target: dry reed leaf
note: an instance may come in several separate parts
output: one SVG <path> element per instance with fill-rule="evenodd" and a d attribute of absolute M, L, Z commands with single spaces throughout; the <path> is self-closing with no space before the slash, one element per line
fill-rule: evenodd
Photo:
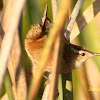
<path fill-rule="evenodd" d="M 24 68 L 22 58 L 21 52 L 20 41 L 19 36 L 17 31 L 16 34 L 15 41 L 13 47 L 10 57 L 10 58 L 8 62 L 8 67 L 9 71 L 13 86 L 15 91 L 13 91 L 15 95 L 18 95 L 14 97 L 16 98 L 14 99 L 18 99 L 17 98 L 21 100 L 24 100 L 27 96 L 25 95 L 27 95 L 26 91 L 27 92 L 26 82 Z M 1 21 L 0 34 L 3 39 L 4 32 L 7 30 L 9 21 L 12 15 L 12 10 L 15 5 L 16 5 L 16 1 L 12 0 L 8 0 L 5 4 L 5 6 L 3 10 L 2 16 L 1 17 Z M 17 82 L 16 80 L 17 78 Z M 16 87 L 17 85 L 17 89 Z M 19 69 L 21 70 L 18 70 Z M 23 83 L 25 84 L 22 84 Z"/>
<path fill-rule="evenodd" d="M 83 66 L 77 69 L 77 73 L 79 80 L 80 85 L 82 89 L 82 91 L 84 94 L 84 98 L 89 99 L 87 100 L 91 100 L 92 94 L 91 96 L 88 90 L 88 85 L 86 73 L 84 67 Z"/>
<path fill-rule="evenodd" d="M 100 10 L 100 4 L 99 6 L 100 1 L 98 0 L 97 0 L 87 8 L 77 20 L 74 24 L 70 37 L 70 39 L 71 41 L 80 34 L 80 31 L 88 24 L 92 21 L 95 16 Z"/>
<path fill-rule="evenodd" d="M 87 60 L 87 62 L 85 63 L 86 67 L 85 67 L 87 79 L 89 85 L 88 86 L 88 91 L 92 94 L 94 98 L 94 100 L 99 100 L 100 98 L 100 92 L 99 94 L 100 90 L 100 73 L 97 66 L 93 60 L 91 59 Z M 92 92 L 93 87 L 94 89 Z M 89 90 L 90 90 L 91 91 L 89 91 Z"/>
<path fill-rule="evenodd" d="M 42 97 L 42 100 L 44 100 L 51 99 L 49 100 L 53 99 L 51 100 L 56 99 L 56 93 L 54 91 L 56 90 L 57 92 L 58 80 L 57 67 L 57 61 L 58 53 L 60 42 L 60 36 L 59 39 L 58 38 L 55 42 L 55 44 L 54 49 L 55 47 L 54 51 L 53 56 L 54 54 L 53 58 L 53 62 L 54 60 L 55 65 L 53 65 L 53 70 L 52 68 L 53 72 L 49 75 L 49 80 L 46 81 L 49 81 L 48 85 L 47 83 Z M 54 24 L 55 23 L 57 15 L 58 6 L 57 5 L 57 0 L 52 0 L 51 3 L 52 1 L 52 5 L 53 19 Z"/>

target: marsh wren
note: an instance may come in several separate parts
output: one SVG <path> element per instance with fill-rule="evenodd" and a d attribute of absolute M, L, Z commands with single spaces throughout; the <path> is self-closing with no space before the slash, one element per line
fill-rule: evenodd
<path fill-rule="evenodd" d="M 41 24 L 32 25 L 30 29 L 27 34 L 25 41 L 25 49 L 32 62 L 33 66 L 34 66 L 35 63 L 35 66 L 38 66 L 40 59 L 42 50 L 46 41 L 48 35 L 46 31 L 47 28 L 51 26 L 51 22 L 50 21 L 47 17 L 47 6 L 44 12 L 44 15 L 40 23 Z M 76 45 L 72 44 L 65 39 L 64 44 L 63 50 L 63 54 L 61 62 L 61 65 L 59 65 L 58 72 L 58 73 L 63 74 L 68 72 L 76 68 L 77 68 L 83 64 L 83 62 L 85 62 L 89 57 L 96 56 L 100 56 L 100 54 L 98 53 L 94 53 L 88 50 Z M 46 67 L 46 71 L 52 72 L 50 71 L 52 71 L 53 60 L 52 62 L 52 52 L 51 55 L 49 59 L 48 60 Z M 53 50 L 52 51 L 53 53 Z"/>

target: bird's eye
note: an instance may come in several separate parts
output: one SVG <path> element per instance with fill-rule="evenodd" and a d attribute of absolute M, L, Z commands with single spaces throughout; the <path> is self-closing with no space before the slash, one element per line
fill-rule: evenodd
<path fill-rule="evenodd" d="M 83 56 L 85 56 L 85 53 L 80 54 Z"/>

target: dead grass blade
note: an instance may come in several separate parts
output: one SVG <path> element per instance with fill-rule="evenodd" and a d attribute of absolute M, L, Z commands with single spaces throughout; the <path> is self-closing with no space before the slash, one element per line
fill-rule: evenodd
<path fill-rule="evenodd" d="M 91 22 L 96 15 L 100 10 L 99 0 L 97 0 L 87 8 L 77 20 L 74 24 L 73 28 L 70 35 L 70 41 L 71 41 L 80 34 L 80 32 L 85 26 Z"/>
<path fill-rule="evenodd" d="M 3 71 L 2 82 L 5 74 L 6 74 L 4 73 L 6 69 L 7 60 L 8 61 L 8 68 L 13 86 L 13 91 L 15 95 L 16 100 L 18 98 L 19 100 L 25 100 L 26 97 L 27 97 L 27 87 L 26 87 L 26 79 L 25 78 L 24 66 L 23 66 L 22 55 L 21 55 L 21 46 L 20 46 L 20 40 L 19 39 L 18 31 L 16 32 L 16 30 L 18 26 L 19 20 L 25 2 L 25 0 L 22 0 L 22 1 L 7 0 L 7 2 L 5 4 L 1 18 L 1 24 L 2 26 L 0 27 L 0 34 L 3 39 L 4 32 L 5 34 L 2 45 L 2 55 L 0 55 L 1 58 L 2 58 L 2 61 L 4 61 L 2 66 L 0 65 L 0 67 L 2 67 L 2 71 Z M 12 44 L 14 43 L 12 51 L 11 51 L 11 48 L 12 48 Z M 9 61 L 8 60 L 9 55 L 10 55 L 10 58 Z M 10 55 L 10 52 L 11 52 L 11 55 Z M 17 79 L 17 82 L 16 82 L 16 79 Z M 5 33 L 5 31 L 7 32 Z M 15 35 L 15 33 L 17 34 Z M 3 56 L 3 58 L 1 56 Z M 0 63 L 1 65 L 2 63 Z M 24 83 L 23 85 L 22 83 Z M 18 87 L 16 88 L 16 86 Z M 20 69 L 20 70 L 17 70 Z M 0 80 L 1 83 L 1 80 Z M 12 12 L 13 11 L 13 13 Z M 14 38 L 15 37 L 15 39 Z"/>

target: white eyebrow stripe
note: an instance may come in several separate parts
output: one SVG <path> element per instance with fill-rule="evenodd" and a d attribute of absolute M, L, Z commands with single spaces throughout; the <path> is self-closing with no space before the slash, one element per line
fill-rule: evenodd
<path fill-rule="evenodd" d="M 79 54 L 85 53 L 83 51 L 79 51 Z"/>

